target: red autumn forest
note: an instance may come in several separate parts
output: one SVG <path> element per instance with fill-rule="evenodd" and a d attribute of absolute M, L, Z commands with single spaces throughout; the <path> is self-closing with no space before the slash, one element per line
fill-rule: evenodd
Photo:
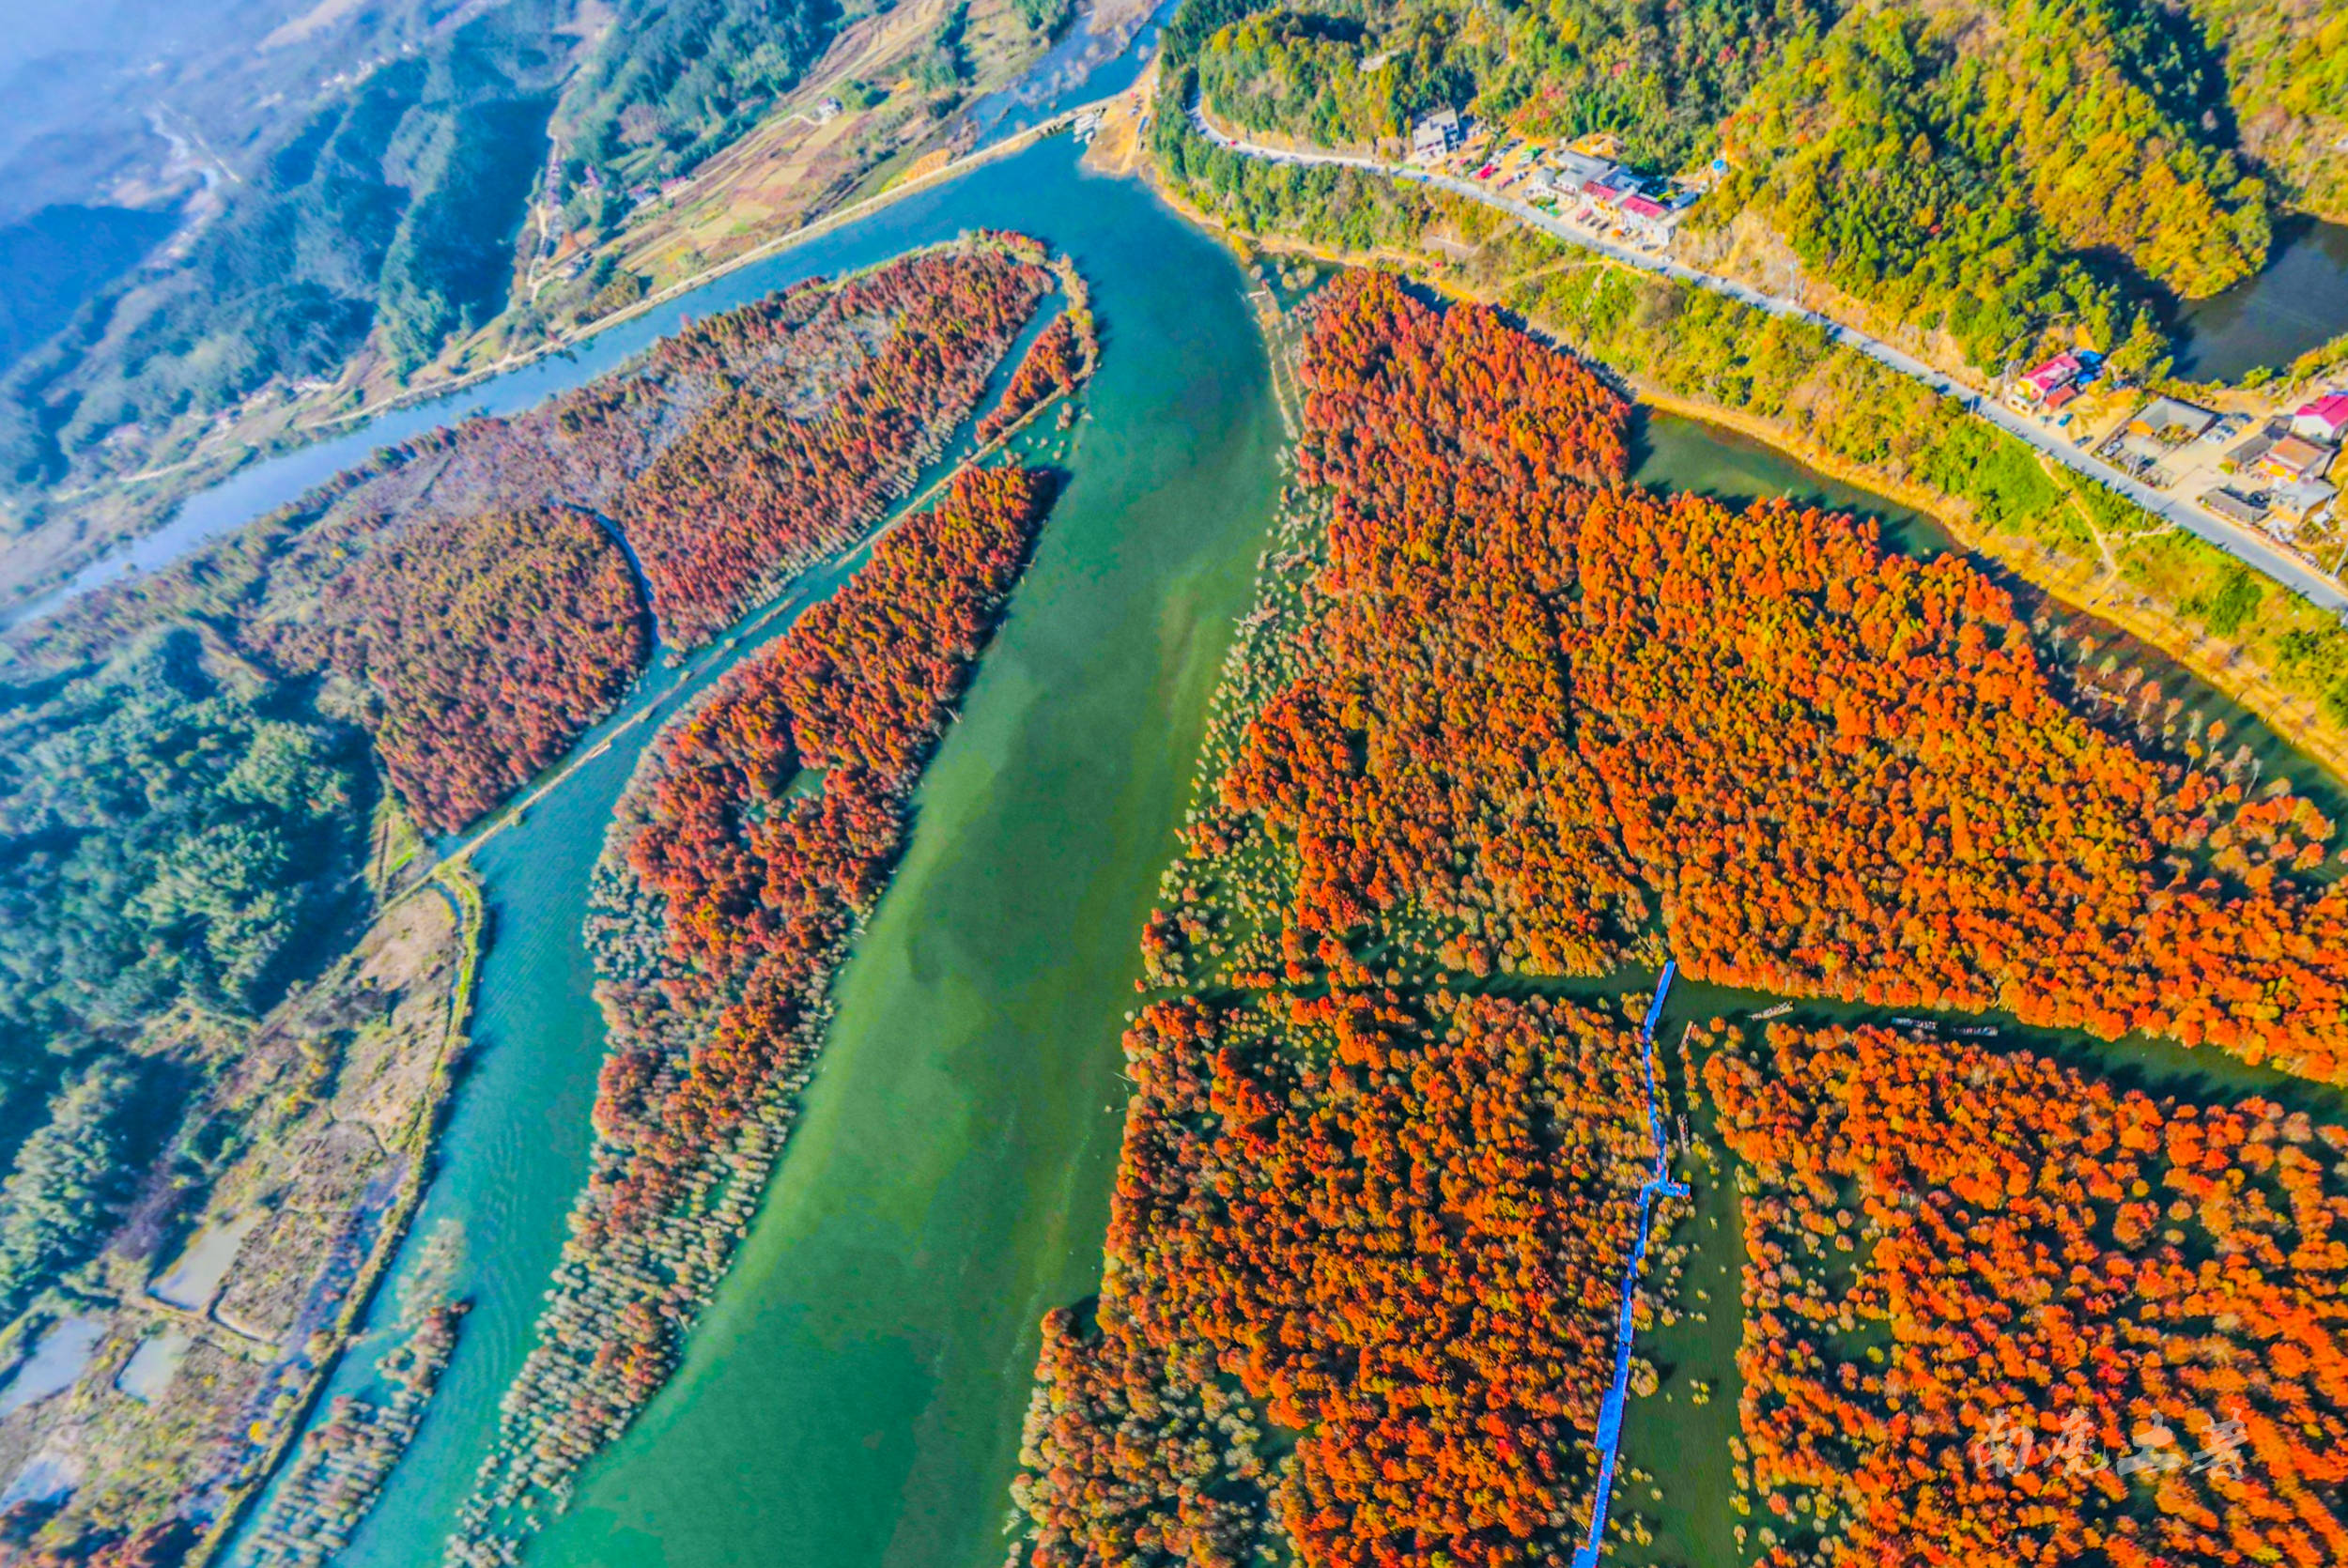
<path fill-rule="evenodd" d="M 1110 1228 L 1111 1268 L 1089 1338 L 1063 1314 L 1047 1322 L 1043 1387 L 1028 1429 L 1021 1499 L 1034 1522 L 1037 1568 L 1142 1560 L 1241 1564 L 1264 1514 L 1276 1517 L 1304 1561 L 1363 1567 L 1441 1553 L 1466 1568 L 1527 1561 L 1526 1543 L 1563 1534 L 1591 1484 L 1585 1443 L 1611 1363 L 1616 1271 L 1627 1252 L 1645 1142 L 1637 1030 L 1630 1021 L 1574 1004 L 1443 996 L 1423 1015 L 1388 998 L 1282 998 L 1222 1010 L 1190 1000 L 1154 1004 L 1125 1036 L 1134 1084 Z M 1257 1429 L 1215 1426 L 1219 1378 L 1233 1379 L 1266 1422 L 1303 1434 L 1284 1472 L 1264 1466 Z"/>
<path fill-rule="evenodd" d="M 2348 1133 L 2261 1100 L 2214 1106 L 2123 1091 L 2027 1052 L 2000 1053 L 1866 1028 L 1812 1033 L 1773 1025 L 1764 1045 L 1722 1039 L 1705 1068 L 1723 1137 L 1758 1186 L 1747 1201 L 1741 1468 L 1781 1534 L 1832 1519 L 1839 1561 L 1862 1568 L 1927 1563 L 2175 1565 L 2279 1562 L 2313 1568 L 2348 1560 L 2348 1189 L 2338 1174 Z M 1787 1545 L 1763 1555 L 1765 1568 L 1805 1560 Z M 2123 1475 L 2118 1462 L 2151 1453 L 2156 1461 Z"/>
<path fill-rule="evenodd" d="M 840 280 L 817 278 L 683 329 L 621 369 L 513 418 L 477 418 L 387 450 L 280 514 L 163 572 L 111 585 L 11 639 L 33 663 L 65 666 L 172 616 L 205 615 L 287 675 L 331 672 L 349 687 L 394 789 L 425 828 L 451 832 L 483 814 L 608 712 L 648 656 L 650 630 L 673 650 L 704 642 L 757 600 L 870 530 L 974 411 L 994 372 L 1055 285 L 1080 310 L 1084 292 L 1072 266 L 1024 236 L 992 231 Z M 1065 390 L 1092 363 L 1088 315 L 1067 365 L 1028 394 Z"/>
<path fill-rule="evenodd" d="M 780 324 L 749 318 L 703 346 L 721 364 L 748 366 L 739 385 L 719 392 L 708 412 L 640 474 L 619 504 L 619 520 L 643 563 L 665 637 L 687 646 L 715 635 L 753 598 L 858 535 L 888 501 L 906 493 L 922 465 L 973 409 L 988 378 L 1052 284 L 1043 263 L 989 247 L 965 254 L 919 255 L 839 286 L 825 298 L 818 316 L 780 335 Z M 793 340 L 803 331 L 838 322 L 842 347 L 821 402 L 808 406 L 806 351 Z M 789 373 L 785 386 L 772 387 L 759 371 L 768 362 Z"/>
<path fill-rule="evenodd" d="M 821 1038 L 829 976 L 883 889 L 903 844 L 911 792 L 1004 608 L 1052 498 L 1049 478 L 1034 469 L 965 469 L 936 505 L 893 525 L 853 577 L 663 730 L 620 813 L 598 878 L 590 933 L 610 1038 L 594 1112 L 598 1148 L 532 1356 L 508 1397 L 499 1446 L 482 1478 L 469 1546 L 485 1551 L 578 1465 L 621 1431 L 667 1377 L 695 1310 L 719 1278 L 782 1143 Z"/>
<path fill-rule="evenodd" d="M 1053 393 L 1072 392 L 1085 377 L 1089 335 L 1081 339 L 1070 311 L 1063 311 L 1047 325 L 1022 359 L 999 403 L 979 423 L 976 434 L 981 444 L 996 440 Z"/>
<path fill-rule="evenodd" d="M 1302 375 L 1309 392 L 1300 477 L 1329 491 L 1326 566 L 1312 584 L 1294 672 L 1251 723 L 1199 841 L 1227 849 L 1268 829 L 1294 858 L 1290 948 L 1364 940 L 1413 913 L 1453 925 L 1445 968 L 1490 965 L 1495 944 L 1532 974 L 1594 974 L 1651 951 L 1650 916 L 1690 976 L 1800 995 L 2014 1014 L 2030 1024 L 2162 1035 L 2329 1080 L 2348 1075 L 2348 890 L 2297 874 L 2322 861 L 2333 826 L 2303 800 L 2263 797 L 2181 759 L 2146 755 L 2068 707 L 2009 596 L 1960 559 L 1919 562 L 1885 551 L 1866 522 L 1772 502 L 1738 509 L 1622 484 L 1621 406 L 1589 374 L 1469 305 L 1437 313 L 1374 274 L 1339 285 L 1313 326 Z"/>
<path fill-rule="evenodd" d="M 371 551 L 328 587 L 317 613 L 306 621 L 264 623 L 269 651 L 291 672 L 331 669 L 368 694 L 368 728 L 390 781 L 422 822 L 445 831 L 477 817 L 565 751 L 583 721 L 608 710 L 640 668 L 646 649 L 643 606 L 620 547 L 593 518 L 569 508 L 424 521 Z"/>
<path fill-rule="evenodd" d="M 1885 549 L 1872 524 L 1784 504 L 1733 506 L 1629 484 L 1624 403 L 1595 374 L 1472 305 L 1425 304 L 1388 277 L 1353 274 L 1323 292 L 1306 327 L 1297 480 L 1241 627 L 1182 854 L 1143 937 L 1147 1005 L 1125 1038 L 1130 1101 L 1102 1292 L 1048 1318 L 1015 1495 L 1032 1568 L 1238 1567 L 1268 1553 L 1309 1567 L 1557 1561 L 1592 1516 L 1589 1460 L 1640 1171 L 1636 1032 L 1581 1004 L 1509 994 L 1657 968 L 1789 996 L 2132 1030 L 2329 1080 L 2348 1079 L 2348 894 L 2319 875 L 2333 828 L 2310 803 L 2131 731 L 2054 665 L 2009 595 L 1955 558 L 1919 562 Z M 2065 1163 L 2113 1148 L 2083 1130 L 2193 1119 L 2045 1064 L 1983 1051 L 1827 1073 L 1841 1095 L 1895 1077 L 1916 1099 L 1846 1151 L 1825 1091 L 1717 1084 L 1748 1161 L 1769 1155 L 1757 1212 L 1772 1269 L 1747 1276 L 1771 1329 L 1747 1358 L 1767 1413 L 1746 1426 L 1754 1487 L 1773 1496 L 1771 1568 L 1843 1550 L 1843 1561 L 2117 1563 L 2340 1559 L 2330 1514 L 2340 1253 L 2307 1128 L 2262 1110 L 2204 1111 L 2148 1201 L 2115 1166 L 2090 1179 Z M 2193 1478 L 2124 1507 L 2006 1495 L 1985 1524 L 1983 1497 L 1942 1495 L 1963 1425 L 1916 1415 L 1927 1375 L 1958 1400 L 2020 1367 L 2081 1368 L 2108 1429 L 2255 1386 L 2279 1447 L 2263 1489 Z M 1863 1210 L 1887 1235 L 1860 1262 L 1872 1324 L 1894 1297 L 1917 1329 L 1897 1385 L 1873 1366 L 1819 1374 L 1809 1237 L 1862 1208 L 1848 1188 L 1898 1178 Z M 2139 1246 L 2190 1200 L 2207 1238 Z M 1824 1500 L 1833 1523 L 1801 1537 L 1792 1493 Z M 2118 1180 L 2104 1222 L 2055 1211 Z M 1933 1118 L 1931 1148 L 1888 1155 L 1903 1125 Z M 1997 1145 L 2017 1126 L 2049 1142 L 2034 1158 Z"/>

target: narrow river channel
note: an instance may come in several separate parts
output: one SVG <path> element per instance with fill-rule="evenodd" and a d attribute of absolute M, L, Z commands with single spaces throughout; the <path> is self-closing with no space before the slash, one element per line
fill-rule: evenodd
<path fill-rule="evenodd" d="M 1093 285 L 1106 352 L 1066 459 L 1071 477 L 1004 627 L 921 790 L 910 853 L 842 982 L 834 1036 L 765 1208 L 672 1384 L 533 1551 L 545 1563 L 955 1562 L 995 1558 L 1042 1313 L 1092 1288 L 1120 1120 L 1116 1037 L 1132 996 L 1135 937 L 1179 824 L 1205 705 L 1233 618 L 1245 603 L 1276 488 L 1279 424 L 1262 344 L 1229 257 L 1133 184 L 1085 177 L 1064 139 L 893 208 L 823 242 L 733 277 L 695 315 L 819 271 L 863 264 L 976 225 L 1017 227 L 1072 254 Z M 653 728 L 637 725 L 480 853 L 491 931 L 475 1022 L 476 1049 L 414 1237 L 451 1220 L 462 1227 L 473 1311 L 432 1412 L 347 1563 L 430 1564 L 494 1431 L 497 1401 L 520 1360 L 588 1152 L 587 1113 L 603 1042 L 580 933 L 586 883 L 617 795 Z"/>

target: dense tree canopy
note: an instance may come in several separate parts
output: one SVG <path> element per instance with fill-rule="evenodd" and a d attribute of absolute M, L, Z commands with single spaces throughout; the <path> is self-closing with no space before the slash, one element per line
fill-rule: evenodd
<path fill-rule="evenodd" d="M 811 320 L 738 312 L 702 346 L 735 361 L 773 356 L 774 371 L 749 374 L 646 469 L 621 503 L 619 521 L 643 561 L 665 635 L 690 645 L 734 619 L 754 594 L 850 540 L 897 495 L 976 406 L 993 367 L 1008 350 L 1051 283 L 1044 266 L 999 248 L 919 255 L 839 285 L 821 299 Z M 816 365 L 826 381 L 813 389 L 779 378 L 788 340 L 821 331 L 837 340 L 835 355 Z"/>
<path fill-rule="evenodd" d="M 1047 1325 L 1044 1379 L 1023 1456 L 1037 1568 L 1138 1561 L 1241 1565 L 1267 1512 L 1313 1567 L 1444 1560 L 1482 1568 L 1540 1560 L 1570 1537 L 1590 1483 L 1584 1443 L 1611 1367 L 1617 1275 L 1628 1253 L 1645 1136 L 1637 1030 L 1594 1008 L 1485 998 L 1436 1001 L 1429 1017 L 1366 997 L 1322 997 L 1220 1011 L 1189 1002 L 1154 1005 L 1126 1035 L 1130 1102 L 1096 1334 L 1082 1337 L 1066 1317 Z M 1290 1462 L 1268 1471 L 1243 1415 L 1194 1433 L 1197 1412 L 1217 1408 L 1216 1373 L 1235 1380 L 1266 1422 L 1301 1433 Z"/>
<path fill-rule="evenodd" d="M 626 1425 L 667 1378 L 694 1313 L 721 1275 L 777 1156 L 822 1037 L 830 976 L 884 888 L 905 838 L 912 791 L 1016 584 L 1053 493 L 1043 472 L 1003 468 L 961 470 L 937 505 L 892 526 L 853 577 L 663 730 L 614 826 L 598 879 L 591 934 L 610 1038 L 594 1110 L 598 1152 L 532 1354 L 507 1400 L 500 1438 L 459 1546 L 466 1561 L 498 1562 L 527 1511 Z"/>
<path fill-rule="evenodd" d="M 2186 296 L 2209 295 L 2263 266 L 2269 237 L 2264 189 L 2198 131 L 2210 69 L 2149 12 L 2117 0 L 2018 1 L 1969 33 L 1892 8 L 1857 10 L 1830 33 L 1801 40 L 1724 126 L 1723 140 L 1740 173 L 1722 193 L 1728 207 L 1751 204 L 1824 280 L 1913 326 L 1947 329 L 1973 362 L 1994 372 L 2056 328 L 2109 349 L 2126 339 L 2142 282 Z M 2117 275 L 2099 258 L 2118 258 L 2135 277 Z"/>
<path fill-rule="evenodd" d="M 193 614 L 228 626 L 240 646 L 287 673 L 339 675 L 399 797 L 426 827 L 454 831 L 489 809 L 608 710 L 646 660 L 654 627 L 671 646 L 693 646 L 872 527 L 970 414 L 1055 279 L 1041 245 L 1021 236 L 992 234 L 913 254 L 843 280 L 818 278 L 683 329 L 632 365 L 513 418 L 479 418 L 404 442 L 266 522 L 153 576 L 122 579 L 19 634 L 17 646 L 40 666 L 71 669 L 147 630 Z M 1072 386 L 1090 370 L 1091 324 L 1079 298 L 1043 336 L 1009 392 L 1025 399 Z"/>
<path fill-rule="evenodd" d="M 1622 404 L 1593 374 L 1473 305 L 1430 306 L 1386 276 L 1352 273 L 1317 298 L 1302 351 L 1304 435 L 1259 594 L 1225 673 L 1187 840 L 1144 935 L 1144 988 L 1187 992 L 1146 1006 L 1125 1037 L 1131 1099 L 1099 1301 L 1049 1317 L 1015 1491 L 1035 1567 L 1522 1564 L 1560 1559 L 1591 1515 L 1591 1449 L 1647 1141 L 1636 1032 L 1545 992 L 1676 959 L 1684 974 L 1776 993 L 2177 1038 L 2335 1082 L 2348 1076 L 2348 891 L 2318 875 L 2332 825 L 2286 788 L 2248 795 L 2209 732 L 2162 736 L 2160 685 L 2133 671 L 2093 692 L 2048 666 L 2006 593 L 1965 561 L 1892 555 L 1864 522 L 1778 502 L 1738 507 L 1627 484 Z M 1743 1476 L 1770 1510 L 1767 1568 L 1810 1563 L 2330 1561 L 2339 1557 L 2340 1249 L 2325 1237 L 2340 1204 L 2303 1117 L 2155 1102 L 2030 1056 L 1867 1031 L 1706 1046 L 1723 1132 L 1747 1167 Z M 2204 1441 L 2201 1412 L 2243 1425 L 2243 1471 L 1984 1479 L 1968 1447 L 1993 1411 L 2129 1451 L 2149 1424 Z M 1668 1240 L 1661 1278 L 1629 1285 L 1632 1325 L 1645 1327 L 1674 1266 Z"/>
<path fill-rule="evenodd" d="M 324 934 L 362 826 L 351 736 L 284 713 L 258 675 L 190 631 L 149 634 L 105 666 L 0 717 L 0 1017 L 26 1043 L 47 1038 L 66 1048 L 85 1031 L 127 1028 L 180 1001 L 239 1010 L 271 1002 L 301 945 Z"/>
<path fill-rule="evenodd" d="M 1364 945 L 1413 910 L 1446 922 L 1459 955 L 1492 936 L 1537 973 L 1596 973 L 1633 952 L 1652 896 L 1671 950 L 1691 975 L 1798 994 L 2016 1013 L 2031 1023 L 2163 1034 L 2331 1080 L 2348 1073 L 2348 892 L 2298 880 L 2324 858 L 2332 824 L 2288 792 L 2253 799 L 2217 768 L 2144 755 L 2069 708 L 2007 595 L 1964 561 L 1891 556 L 1864 523 L 1774 502 L 1742 509 L 1609 483 L 1621 465 L 1617 407 L 1590 376 L 1470 306 L 1441 314 L 1367 275 L 1337 284 L 1312 328 L 1301 479 L 1331 490 L 1328 557 L 1298 673 L 1254 718 L 1206 831 L 1236 842 L 1254 821 L 1294 837 L 1296 930 Z M 2134 682 L 2130 703 L 2160 700 Z"/>
<path fill-rule="evenodd" d="M 139 1084 L 134 1068 L 119 1058 L 102 1054 L 70 1073 L 48 1108 L 47 1119 L 24 1140 L 0 1190 L 0 1317 L 14 1318 L 37 1291 L 96 1248 L 132 1185 L 135 1173 L 128 1164 L 129 1112 Z"/>
<path fill-rule="evenodd" d="M 1754 1182 L 1746 1205 L 1741 1470 L 1784 1534 L 1833 1540 L 1839 1561 L 1873 1568 L 1941 1561 L 2129 1564 L 2337 1563 L 2348 1550 L 2340 1487 L 2348 1478 L 2348 1306 L 2342 1291 L 2348 1201 L 2336 1161 L 2348 1134 L 2261 1100 L 2212 1106 L 2121 1091 L 2041 1057 L 1862 1030 L 1808 1034 L 1775 1026 L 1764 1045 L 1729 1040 L 1706 1068 L 1726 1138 Z M 1762 1555 L 1766 1568 L 1809 1560 L 1791 1542 Z"/>
<path fill-rule="evenodd" d="M 2335 222 L 2348 222 L 2348 18 L 2326 0 L 2187 0 L 2186 12 L 2204 28 L 2209 53 L 2224 60 L 2227 98 L 2244 145 L 2295 204 Z"/>
<path fill-rule="evenodd" d="M 592 518 L 570 509 L 435 520 L 372 552 L 331 585 L 316 619 L 274 627 L 274 650 L 290 669 L 330 668 L 363 688 L 366 726 L 394 786 L 425 824 L 451 831 L 481 814 L 564 751 L 584 723 L 606 711 L 640 668 L 647 645 L 643 607 L 620 546 Z"/>
<path fill-rule="evenodd" d="M 1012 420 L 1090 373 L 1094 346 L 1081 278 L 1031 238 L 985 231 L 842 279 L 816 278 L 677 331 L 614 372 L 510 418 L 475 418 L 386 449 L 288 506 L 154 573 L 130 575 L 8 632 L 0 684 L 0 1319 L 9 1318 L 89 1256 L 174 1122 L 239 1061 L 258 1016 L 317 975 L 409 861 L 394 799 L 425 830 L 460 830 L 565 753 L 641 671 L 656 638 L 699 642 L 814 562 L 864 540 L 996 384 L 1011 383 Z M 619 1253 L 709 1222 L 689 1194 L 734 1157 L 803 1067 L 828 968 L 879 891 L 902 838 L 908 792 L 1019 573 L 1052 489 L 1043 475 L 1008 469 L 958 476 L 935 508 L 895 524 L 853 582 L 769 650 L 736 714 L 772 699 L 789 715 L 774 767 L 796 792 L 733 800 L 730 831 L 757 841 L 785 917 L 728 931 L 747 990 L 718 973 L 689 1005 L 694 1038 L 646 1084 L 630 1084 L 638 1055 L 617 1053 L 597 1115 L 643 1145 L 615 1185 Z M 610 1381 L 577 1418 L 591 1432 L 633 1411 L 665 1368 L 676 1325 L 641 1299 L 627 1318 L 600 1324 L 589 1358 Z M 685 814 L 696 770 L 680 762 L 670 825 L 684 836 L 651 899 L 675 899 L 681 930 L 727 925 L 693 890 L 727 853 Z M 1055 288 L 1066 306 L 1019 370 L 996 373 Z M 141 1213 L 150 1237 L 178 1187 L 150 1171 Z M 684 934 L 673 956 L 659 924 L 658 960 L 680 980 L 696 961 Z M 158 1090 L 153 1107 L 125 1115 L 127 1072 Z M 235 1115 L 206 1122 L 209 1143 L 241 1135 Z M 329 160 L 342 130 L 289 156 Z"/>

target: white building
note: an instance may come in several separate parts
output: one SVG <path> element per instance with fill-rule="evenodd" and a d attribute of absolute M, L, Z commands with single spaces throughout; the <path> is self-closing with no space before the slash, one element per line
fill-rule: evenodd
<path fill-rule="evenodd" d="M 2348 433 L 2348 392 L 2331 393 L 2318 398 L 2298 408 L 2293 417 L 2293 433 L 2316 441 L 2338 445 Z"/>
<path fill-rule="evenodd" d="M 1411 160 L 1414 162 L 1424 163 L 1436 161 L 1459 146 L 1465 137 L 1465 126 L 1457 109 L 1447 107 L 1426 115 L 1413 124 Z"/>

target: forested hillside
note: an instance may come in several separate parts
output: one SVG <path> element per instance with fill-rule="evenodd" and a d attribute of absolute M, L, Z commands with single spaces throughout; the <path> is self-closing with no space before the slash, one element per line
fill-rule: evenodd
<path fill-rule="evenodd" d="M 567 91 L 554 128 L 564 161 L 551 196 L 576 226 L 601 227 L 623 209 L 625 185 L 679 177 L 748 129 L 794 83 L 828 40 L 842 9 L 834 0 L 624 0 L 603 41 Z"/>
<path fill-rule="evenodd" d="M 2123 0 L 2030 1 L 1957 24 L 1889 7 L 1853 11 L 1825 35 L 1802 38 L 1722 129 L 1722 146 L 1737 167 L 1722 210 L 1747 208 L 1769 223 L 1827 281 L 1916 326 L 1947 329 L 1972 362 L 1993 371 L 2060 322 L 2108 346 L 2126 342 L 2138 310 L 2157 291 L 2200 298 L 2252 274 L 2264 260 L 2270 233 L 2266 189 L 2199 123 L 2219 108 L 2217 73 L 2189 35 Z"/>
<path fill-rule="evenodd" d="M 2348 13 L 2327 0 L 2190 0 L 2187 13 L 2206 30 L 2209 50 L 2223 60 L 2230 101 L 2245 146 L 2292 204 L 2337 222 L 2348 222 Z"/>
<path fill-rule="evenodd" d="M 394 59 L 318 111 L 229 194 L 220 218 L 202 230 L 183 263 L 84 312 L 62 340 L 23 364 L 5 385 L 5 475 L 21 487 L 57 483 L 75 470 L 77 458 L 119 431 L 160 431 L 178 419 L 224 411 L 275 379 L 332 377 L 381 322 L 394 353 L 412 361 L 446 333 L 502 304 L 524 198 L 543 155 L 543 126 L 565 61 L 551 29 L 567 0 L 514 0 L 457 31 L 433 51 Z"/>
<path fill-rule="evenodd" d="M 176 226 L 169 215 L 116 207 L 53 206 L 0 230 L 0 275 L 9 279 L 10 287 L 0 298 L 0 374 L 64 328 L 85 302 L 146 256 Z"/>
<path fill-rule="evenodd" d="M 1495 13 L 1425 0 L 1265 6 L 1194 6 L 1168 34 L 1169 82 L 1237 126 L 1325 145 L 1398 147 L 1413 117 L 1448 104 L 1522 136 L 1611 133 L 1633 167 L 1668 175 L 1726 158 L 1729 177 L 1692 220 L 1725 248 L 1741 215 L 1756 220 L 1816 278 L 1875 311 L 1883 324 L 1943 332 L 1968 361 L 1992 373 L 2047 340 L 2078 336 L 2121 352 L 2124 370 L 2156 364 L 2172 302 L 2207 297 L 2254 274 L 2266 260 L 2276 213 L 2291 206 L 2334 210 L 2348 172 L 2340 94 L 2324 86 L 2348 69 L 2348 30 L 2307 8 L 2204 5 L 2190 15 L 2143 0 L 1867 0 L 1845 6 L 1745 1 L 1626 10 L 1570 2 Z M 1361 229 L 1326 210 L 1366 205 L 1357 192 L 1269 199 L 1272 180 L 1206 162 L 1209 183 L 1269 226 Z M 1182 166 L 1200 158 L 1161 116 L 1159 146 Z"/>
<path fill-rule="evenodd" d="M 36 267 L 26 274 L 33 292 L 0 315 L 0 362 L 22 359 L 0 383 L 0 483 L 22 524 L 39 524 L 54 492 L 102 475 L 165 440 L 186 443 L 290 384 L 332 382 L 371 347 L 394 377 L 408 376 L 507 308 L 530 214 L 558 137 L 563 151 L 548 198 L 574 225 L 616 220 L 626 209 L 622 183 L 679 174 L 754 124 L 828 42 L 838 9 L 826 0 L 700 0 L 686 6 L 626 4 L 614 15 L 572 0 L 505 0 L 458 12 L 423 45 L 386 54 L 261 149 L 219 190 L 219 214 L 197 225 L 181 257 L 109 284 L 138 253 L 116 259 L 120 223 L 92 233 L 102 274 L 62 291 Z"/>
<path fill-rule="evenodd" d="M 1323 142 L 1362 142 L 1402 134 L 1413 115 L 1440 106 L 1471 104 L 1526 133 L 1569 135 L 1595 129 L 1616 131 L 1641 164 L 1675 168 L 1711 147 L 1718 119 L 1764 74 L 1787 38 L 1818 31 L 1831 13 L 1800 0 L 1720 0 L 1699 6 L 1644 8 L 1607 7 L 1576 0 L 1504 11 L 1417 0 L 1372 0 L 1367 5 L 1262 9 L 1218 35 L 1197 54 L 1201 81 L 1213 106 L 1253 129 L 1309 132 Z M 1213 8 L 1202 8 L 1193 27 L 1209 23 Z"/>
<path fill-rule="evenodd" d="M 301 703 L 198 627 L 143 631 L 100 665 L 52 684 L 12 685 L 0 730 L 0 1025 L 12 1037 L 65 1054 L 182 1003 L 239 1012 L 268 1003 L 304 946 L 330 933 L 363 827 L 368 790 L 353 732 L 305 713 Z"/>

